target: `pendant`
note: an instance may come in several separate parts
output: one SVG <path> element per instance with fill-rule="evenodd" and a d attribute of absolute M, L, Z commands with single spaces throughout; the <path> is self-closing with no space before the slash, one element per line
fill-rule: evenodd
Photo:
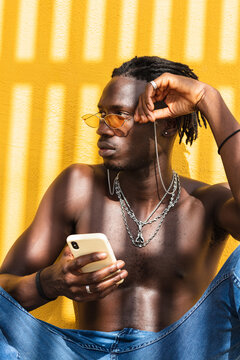
<path fill-rule="evenodd" d="M 135 240 L 135 244 L 139 247 L 143 247 L 144 245 L 144 238 L 142 232 L 142 225 L 141 220 L 138 224 L 138 234 Z"/>
<path fill-rule="evenodd" d="M 143 247 L 144 245 L 144 240 L 143 236 L 141 232 L 138 232 L 138 235 L 136 239 L 135 240 L 135 244 L 139 247 Z"/>

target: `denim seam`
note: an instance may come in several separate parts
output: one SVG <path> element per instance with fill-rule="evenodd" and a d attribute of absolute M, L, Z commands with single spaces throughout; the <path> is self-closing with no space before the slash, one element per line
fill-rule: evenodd
<path fill-rule="evenodd" d="M 111 345 L 110 350 L 110 351 L 114 351 L 114 350 L 117 346 L 119 342 L 120 338 L 120 337 L 123 333 L 124 335 L 125 329 L 120 330 L 122 331 L 118 331 L 120 332 L 116 335 L 114 343 Z"/>
<path fill-rule="evenodd" d="M 117 347 L 119 343 L 120 337 L 121 335 L 125 333 L 125 329 L 121 329 L 123 330 L 119 331 L 118 335 L 116 337 L 114 342 L 110 348 L 109 354 L 110 352 L 110 358 L 113 360 L 117 359 L 116 358 L 116 353 L 118 352 L 114 351 Z"/>
<path fill-rule="evenodd" d="M 228 348 L 227 350 L 218 354 L 210 359 L 208 360 L 216 360 L 220 358 L 218 357 L 226 354 L 229 354 L 229 350 L 231 350 L 231 351 L 237 349 L 240 345 L 240 343 L 238 343 L 233 346 L 231 346 L 231 349 Z M 235 360 L 239 359 L 239 357 L 236 359 Z"/>
<path fill-rule="evenodd" d="M 75 344 L 81 347 L 89 349 L 93 349 L 106 352 L 107 353 L 108 352 L 106 348 L 104 347 L 99 346 L 91 344 L 80 344 L 74 341 L 63 334 L 59 333 L 48 327 L 47 323 L 41 321 L 33 316 L 27 311 L 19 304 L 17 302 L 13 301 L 11 297 L 6 295 L 7 293 L 6 294 L 1 291 L 0 292 L 0 296 L 4 297 L 16 307 L 31 318 L 32 320 L 36 321 L 39 325 L 43 327 L 47 330 L 55 335 L 57 335 L 59 336 L 65 340 Z"/>
<path fill-rule="evenodd" d="M 233 275 L 234 279 L 233 280 L 236 285 L 240 288 L 240 280 L 238 276 L 234 273 Z"/>
<path fill-rule="evenodd" d="M 18 350 L 18 349 L 15 348 L 15 346 L 12 346 L 14 345 L 10 342 L 3 329 L 0 329 L 0 331 L 1 331 L 4 338 L 6 342 L 6 344 L 10 346 L 16 351 L 17 355 L 17 359 L 20 359 L 20 354 Z"/>
<path fill-rule="evenodd" d="M 205 293 L 199 300 L 185 316 L 183 316 L 182 320 L 177 321 L 176 325 L 173 325 L 167 332 L 152 340 L 144 343 L 120 350 L 121 349 L 116 349 L 115 352 L 120 353 L 128 352 L 130 351 L 139 349 L 157 342 L 159 341 L 174 331 L 188 319 L 192 313 L 196 311 L 197 309 L 206 299 L 220 284 L 233 275 L 233 274 L 232 270 L 231 272 L 224 274 L 221 278 L 216 281 L 216 283 L 208 288 Z"/>

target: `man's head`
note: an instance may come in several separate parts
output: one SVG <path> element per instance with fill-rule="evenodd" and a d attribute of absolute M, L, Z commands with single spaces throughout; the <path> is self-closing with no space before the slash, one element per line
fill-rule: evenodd
<path fill-rule="evenodd" d="M 189 77 L 194 79 L 198 79 L 197 75 L 186 65 L 181 63 L 172 61 L 162 58 L 155 56 L 144 56 L 142 57 L 136 57 L 124 63 L 119 67 L 114 69 L 112 73 L 112 77 L 120 76 L 132 78 L 149 82 L 155 79 L 164 73 L 167 72 L 178 75 Z M 198 125 L 201 126 L 199 112 L 195 112 L 184 116 L 180 119 L 177 119 L 177 124 L 180 141 L 179 139 L 180 144 L 181 143 L 183 136 L 186 135 L 186 144 L 188 143 L 192 144 L 193 141 L 197 139 L 198 133 Z M 202 118 L 204 125 L 206 126 L 205 118 Z"/>
<path fill-rule="evenodd" d="M 106 86 L 103 92 L 98 105 L 103 118 L 109 114 L 121 114 L 129 116 L 131 120 L 127 121 L 121 129 L 114 130 L 109 127 L 101 120 L 98 130 L 100 137 L 98 144 L 100 149 L 99 153 L 103 158 L 106 166 L 113 169 L 135 169 L 142 168 L 155 161 L 156 157 L 153 127 L 151 122 L 144 124 L 134 123 L 133 116 L 138 103 L 139 96 L 144 92 L 147 82 L 156 78 L 165 72 L 186 76 L 197 79 L 197 76 L 185 65 L 156 57 L 136 57 L 113 70 L 112 79 Z M 184 134 L 186 134 L 187 138 L 186 142 L 191 142 L 196 139 L 199 120 L 198 114 L 194 113 L 177 119 L 170 119 L 158 122 L 159 152 L 169 157 L 176 134 L 178 129 L 181 141 Z M 167 125 L 170 135 L 164 136 Z"/>
<path fill-rule="evenodd" d="M 137 106 L 139 97 L 145 91 L 146 81 L 120 76 L 116 76 L 108 83 L 104 89 L 98 104 L 99 110 L 103 118 L 109 114 L 117 114 L 128 118 L 124 125 L 117 129 L 113 129 L 108 126 L 101 120 L 97 132 L 100 136 L 98 143 L 100 156 L 104 158 L 104 163 L 107 167 L 118 170 L 132 170 L 146 166 L 151 160 L 151 148 L 150 143 L 153 142 L 153 123 L 139 124 L 134 122 L 134 113 Z"/>

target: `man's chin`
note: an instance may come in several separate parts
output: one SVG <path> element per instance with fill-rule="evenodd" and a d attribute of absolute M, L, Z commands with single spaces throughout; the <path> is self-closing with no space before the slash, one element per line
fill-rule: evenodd
<path fill-rule="evenodd" d="M 121 171 L 126 170 L 126 167 L 125 167 L 115 164 L 105 163 L 104 161 L 104 165 L 106 169 L 113 171 L 117 171 L 117 172 Z"/>
<path fill-rule="evenodd" d="M 118 172 L 121 171 L 137 171 L 141 169 L 145 168 L 149 166 L 149 163 L 146 161 L 140 160 L 142 161 L 136 162 L 127 162 L 116 160 L 104 159 L 103 164 L 105 168 L 110 170 Z"/>
<path fill-rule="evenodd" d="M 105 168 L 110 170 L 113 171 L 117 172 L 122 171 L 134 171 L 138 169 L 136 166 L 132 166 L 129 164 L 122 164 L 118 163 L 116 164 L 108 162 L 104 162 L 104 164 Z"/>

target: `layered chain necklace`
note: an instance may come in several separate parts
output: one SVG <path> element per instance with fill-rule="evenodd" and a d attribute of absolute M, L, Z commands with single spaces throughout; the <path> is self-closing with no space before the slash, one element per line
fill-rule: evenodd
<path fill-rule="evenodd" d="M 158 153 L 158 146 L 156 126 L 156 120 L 154 123 L 154 131 L 155 147 L 157 166 L 161 183 L 165 192 L 165 193 L 159 202 L 150 214 L 145 221 L 141 221 L 135 216 L 134 212 L 128 202 L 121 188 L 119 180 L 119 172 L 114 180 L 113 187 L 111 190 L 109 169 L 107 169 L 107 173 L 109 192 L 112 196 L 116 192 L 120 203 L 123 220 L 128 234 L 131 240 L 133 245 L 140 248 L 145 247 L 157 234 L 165 218 L 169 212 L 171 208 L 175 206 L 178 201 L 180 197 L 181 191 L 180 179 L 177 173 L 173 171 L 173 175 L 172 180 L 167 190 L 162 177 Z M 153 222 L 159 221 L 156 229 L 152 235 L 148 240 L 145 240 L 142 232 L 144 226 L 152 224 Z M 131 232 L 127 221 L 126 214 L 134 221 L 138 229 L 136 239 Z M 167 195 L 171 195 L 168 205 L 161 213 L 154 218 L 152 217 L 158 209 L 163 202 Z"/>
<path fill-rule="evenodd" d="M 177 173 L 173 171 L 173 177 L 170 185 L 168 189 L 166 189 L 165 193 L 159 202 L 150 214 L 145 221 L 141 221 L 136 217 L 121 188 L 119 180 L 119 172 L 114 181 L 113 187 L 118 197 L 120 203 L 123 220 L 128 234 L 134 246 L 141 248 L 146 246 L 157 234 L 165 218 L 169 212 L 171 208 L 173 208 L 180 198 L 181 188 L 179 177 Z M 154 222 L 159 221 L 156 229 L 152 235 L 148 240 L 145 240 L 142 231 L 144 226 L 154 223 Z M 158 215 L 154 219 L 152 217 L 161 205 L 168 194 L 171 194 L 171 196 L 167 207 Z M 138 229 L 136 239 L 131 232 L 127 221 L 126 214 L 134 221 Z M 173 189 L 170 193 L 171 187 Z"/>

